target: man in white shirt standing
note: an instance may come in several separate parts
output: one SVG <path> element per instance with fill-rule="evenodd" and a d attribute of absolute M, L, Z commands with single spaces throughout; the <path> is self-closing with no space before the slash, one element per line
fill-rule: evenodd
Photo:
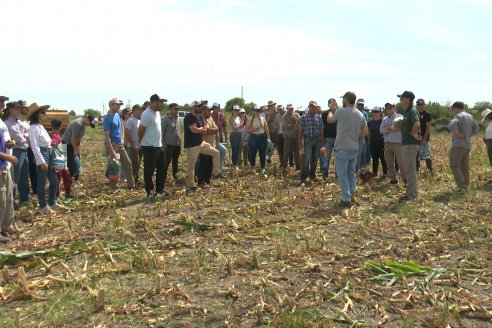
<path fill-rule="evenodd" d="M 162 147 L 161 120 L 160 111 L 163 105 L 168 100 L 160 98 L 156 93 L 150 97 L 150 105 L 142 114 L 140 118 L 140 124 L 138 130 L 138 139 L 143 153 L 144 165 L 144 177 L 145 189 L 147 193 L 147 199 L 151 199 L 152 197 L 159 196 L 167 198 L 169 195 L 164 191 L 165 177 L 165 173 L 164 169 L 165 163 L 165 154 Z M 155 194 L 152 178 L 156 170 L 156 181 Z"/>
<path fill-rule="evenodd" d="M 143 109 L 138 103 L 132 107 L 132 115 L 125 123 L 125 139 L 127 142 L 129 152 L 128 154 L 131 162 L 133 175 L 135 182 L 136 186 L 139 182 L 139 171 L 142 154 L 141 148 L 140 144 L 138 140 L 138 130 L 140 123 L 140 118 Z"/>

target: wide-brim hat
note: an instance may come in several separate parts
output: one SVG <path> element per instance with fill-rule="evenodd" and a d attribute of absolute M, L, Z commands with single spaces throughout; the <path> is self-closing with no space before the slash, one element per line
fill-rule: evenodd
<path fill-rule="evenodd" d="M 481 113 L 482 119 L 481 121 L 483 122 L 487 116 L 491 114 L 492 112 L 492 110 L 488 108 L 484 110 Z"/>
<path fill-rule="evenodd" d="M 267 104 L 267 106 L 275 106 L 277 103 L 275 101 L 271 100 L 269 100 Z"/>
<path fill-rule="evenodd" d="M 39 105 L 38 103 L 34 102 L 28 108 L 29 110 L 27 116 L 26 114 L 26 119 L 28 119 L 35 113 L 39 111 L 44 109 L 45 110 L 49 108 L 51 106 L 49 105 Z"/>

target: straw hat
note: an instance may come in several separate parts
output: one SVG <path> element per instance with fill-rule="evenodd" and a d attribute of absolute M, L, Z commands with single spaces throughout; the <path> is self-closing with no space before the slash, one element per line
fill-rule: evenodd
<path fill-rule="evenodd" d="M 269 100 L 267 104 L 267 106 L 275 106 L 277 103 L 272 100 Z"/>
<path fill-rule="evenodd" d="M 26 117 L 26 119 L 28 119 L 35 113 L 39 111 L 44 109 L 45 110 L 49 108 L 51 106 L 47 105 L 39 105 L 38 103 L 34 102 L 27 108 L 29 109 L 28 113 Z"/>
<path fill-rule="evenodd" d="M 492 113 L 492 110 L 487 108 L 488 109 L 483 110 L 481 113 L 482 119 L 482 123 L 488 115 Z"/>

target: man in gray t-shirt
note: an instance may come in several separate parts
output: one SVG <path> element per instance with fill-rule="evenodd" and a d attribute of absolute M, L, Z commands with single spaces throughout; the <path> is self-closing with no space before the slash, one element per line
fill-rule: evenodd
<path fill-rule="evenodd" d="M 79 187 L 82 185 L 79 183 L 80 165 L 80 146 L 83 135 L 84 136 L 87 126 L 92 126 L 90 127 L 95 128 L 95 124 L 99 120 L 92 115 L 84 115 L 86 116 L 76 119 L 69 124 L 64 133 L 62 139 L 63 143 L 67 144 L 67 166 L 71 175 L 74 180 L 74 185 Z M 78 159 L 76 162 L 76 156 Z"/>
<path fill-rule="evenodd" d="M 338 110 L 334 113 L 329 109 L 327 116 L 327 123 L 337 122 L 337 134 L 335 144 L 335 156 L 336 168 L 342 196 L 341 207 L 350 207 L 355 194 L 356 184 L 356 177 L 355 173 L 356 167 L 357 157 L 359 149 L 359 137 L 368 135 L 368 130 L 366 121 L 360 111 L 354 108 L 356 97 L 355 93 L 347 91 L 343 97 L 343 108 Z"/>

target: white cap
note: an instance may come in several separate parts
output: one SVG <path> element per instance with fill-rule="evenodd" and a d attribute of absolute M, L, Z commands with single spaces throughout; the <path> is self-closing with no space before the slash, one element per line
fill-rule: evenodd
<path fill-rule="evenodd" d="M 220 107 L 220 104 L 216 102 L 215 101 L 212 105 L 212 107 Z"/>
<path fill-rule="evenodd" d="M 191 102 L 190 106 L 192 107 L 197 106 L 201 104 L 202 103 L 196 100 L 195 100 Z"/>
<path fill-rule="evenodd" d="M 231 109 L 236 110 L 240 110 L 240 106 L 238 105 L 233 105 L 233 108 Z"/>
<path fill-rule="evenodd" d="M 243 108 L 241 108 L 239 112 L 240 113 L 245 113 L 245 109 Z"/>

